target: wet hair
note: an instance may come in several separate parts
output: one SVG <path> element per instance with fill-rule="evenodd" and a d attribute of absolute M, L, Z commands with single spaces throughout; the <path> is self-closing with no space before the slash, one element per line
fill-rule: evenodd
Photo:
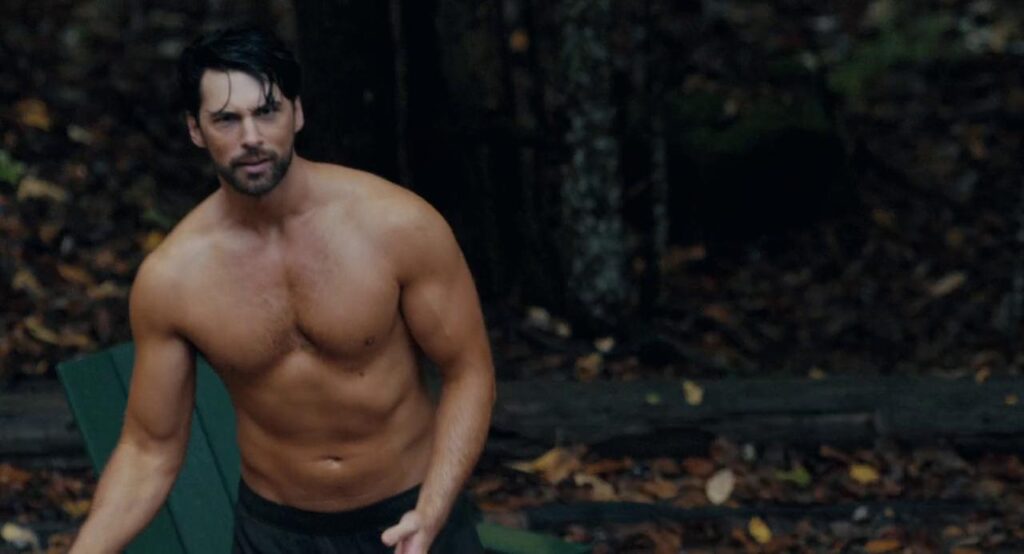
<path fill-rule="evenodd" d="M 277 85 L 287 99 L 293 101 L 299 95 L 301 86 L 301 69 L 294 56 L 276 35 L 254 28 L 246 27 L 219 30 L 199 37 L 182 52 L 178 65 L 179 90 L 181 106 L 189 114 L 197 117 L 201 102 L 200 91 L 200 81 L 205 71 L 211 70 L 244 72 L 258 81 L 265 89 L 265 102 L 274 103 L 273 86 Z"/>

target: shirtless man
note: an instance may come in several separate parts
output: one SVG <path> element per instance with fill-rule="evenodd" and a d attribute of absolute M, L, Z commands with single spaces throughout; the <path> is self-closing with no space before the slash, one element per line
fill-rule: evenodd
<path fill-rule="evenodd" d="M 242 467 L 233 552 L 400 552 L 483 552 L 459 492 L 483 447 L 495 394 L 489 346 L 472 278 L 451 230 L 438 212 L 410 191 L 358 170 L 309 161 L 293 154 L 293 137 L 304 125 L 297 63 L 274 36 L 232 29 L 199 39 L 183 53 L 179 69 L 191 140 L 207 150 L 217 170 L 220 187 L 194 209 L 140 267 L 130 297 L 130 319 L 137 350 L 122 436 L 99 482 L 94 504 L 72 550 L 74 554 L 119 552 L 150 521 L 167 496 L 184 457 L 194 403 L 196 350 L 206 356 L 228 389 L 235 408 Z M 435 362 L 442 376 L 442 394 L 435 406 L 425 386 L 416 359 L 419 350 Z"/>

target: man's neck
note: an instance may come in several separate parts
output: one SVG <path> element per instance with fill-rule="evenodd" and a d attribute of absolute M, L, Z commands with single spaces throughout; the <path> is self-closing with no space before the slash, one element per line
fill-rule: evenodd
<path fill-rule="evenodd" d="M 287 171 L 279 184 L 271 191 L 261 196 L 252 196 L 239 192 L 221 180 L 220 185 L 226 209 L 230 217 L 239 224 L 258 231 L 273 228 L 279 228 L 291 218 L 308 210 L 313 205 L 309 175 L 309 162 L 295 155 Z"/>

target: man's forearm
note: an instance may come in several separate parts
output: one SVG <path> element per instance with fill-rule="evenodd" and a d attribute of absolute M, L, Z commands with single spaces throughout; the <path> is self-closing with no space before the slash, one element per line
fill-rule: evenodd
<path fill-rule="evenodd" d="M 168 495 L 181 462 L 181 456 L 167 451 L 148 451 L 126 442 L 121 442 L 115 450 L 100 479 L 89 516 L 83 525 L 71 550 L 71 554 L 92 554 L 120 552 L 152 519 Z"/>
<path fill-rule="evenodd" d="M 431 462 L 421 490 L 416 510 L 423 515 L 436 530 L 444 523 L 462 486 L 470 474 L 483 448 L 489 428 L 494 398 L 494 381 L 492 372 L 468 372 L 459 378 L 445 381 L 438 408 Z"/>

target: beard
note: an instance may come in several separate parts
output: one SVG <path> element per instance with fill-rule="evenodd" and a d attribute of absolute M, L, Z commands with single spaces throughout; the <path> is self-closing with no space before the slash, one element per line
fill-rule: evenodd
<path fill-rule="evenodd" d="M 258 150 L 251 151 L 230 161 L 226 166 L 214 164 L 217 174 L 223 178 L 231 188 L 238 192 L 251 197 L 261 197 L 275 189 L 280 183 L 287 171 L 291 163 L 294 150 L 290 149 L 283 157 L 273 152 Z M 265 160 L 270 162 L 270 167 L 256 175 L 252 175 L 245 171 L 245 166 L 257 160 Z"/>

